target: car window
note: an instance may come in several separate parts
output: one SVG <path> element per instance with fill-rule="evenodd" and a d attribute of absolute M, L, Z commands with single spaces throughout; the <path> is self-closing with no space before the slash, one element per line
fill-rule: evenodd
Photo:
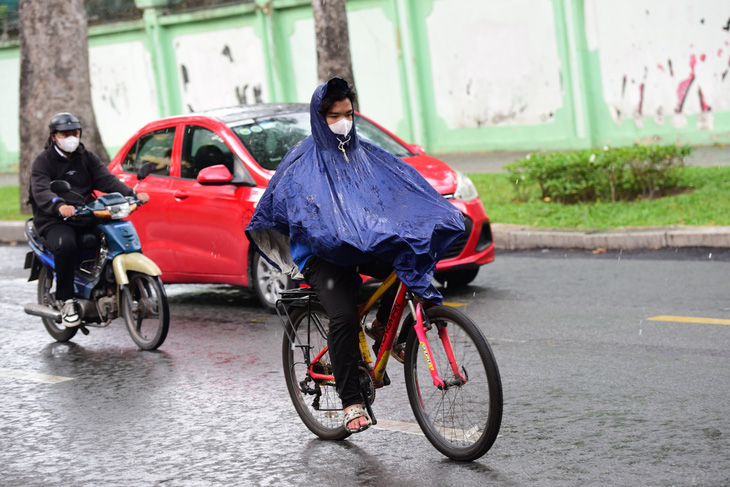
<path fill-rule="evenodd" d="M 235 125 L 230 128 L 241 141 L 247 150 L 259 165 L 267 169 L 275 170 L 288 151 L 295 145 L 310 134 L 309 113 L 295 113 L 245 123 L 240 125 Z"/>
<path fill-rule="evenodd" d="M 360 116 L 355 115 L 355 123 L 358 136 L 382 148 L 400 158 L 407 157 L 412 155 L 406 148 L 395 139 L 371 122 Z"/>
<path fill-rule="evenodd" d="M 134 144 L 125 157 L 122 167 L 125 172 L 136 173 L 142 165 L 148 162 L 156 164 L 151 174 L 165 176 L 169 176 L 172 150 L 175 133 L 175 128 L 171 127 L 142 135 Z"/>
<path fill-rule="evenodd" d="M 310 135 L 311 129 L 308 112 L 301 112 L 249 121 L 239 124 L 231 124 L 231 128 L 258 164 L 267 169 L 275 170 L 288 151 L 301 140 Z M 399 157 L 407 157 L 412 155 L 406 148 L 388 134 L 369 121 L 356 114 L 356 125 L 359 136 Z"/>
<path fill-rule="evenodd" d="M 200 170 L 213 165 L 222 164 L 226 166 L 232 174 L 236 173 L 234 162 L 235 158 L 234 154 L 221 138 L 221 137 L 211 130 L 199 126 L 189 125 L 185 127 L 181 158 L 181 178 L 196 179 Z"/>

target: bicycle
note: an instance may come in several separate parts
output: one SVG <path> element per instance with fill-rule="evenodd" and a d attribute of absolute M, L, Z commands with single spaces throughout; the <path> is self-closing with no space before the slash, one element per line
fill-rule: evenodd
<path fill-rule="evenodd" d="M 377 422 L 371 407 L 377 389 L 391 383 L 385 374 L 393 343 L 400 335 L 398 331 L 406 306 L 410 312 L 403 321 L 401 330 L 407 330 L 404 362 L 406 388 L 412 410 L 422 431 L 435 448 L 452 460 L 471 461 L 481 457 L 492 447 L 500 428 L 503 405 L 501 379 L 492 350 L 483 334 L 470 318 L 452 307 L 423 304 L 404 286 L 393 271 L 359 308 L 360 325 L 359 342 L 361 355 L 360 376 L 363 403 L 375 426 Z M 322 439 L 341 440 L 350 435 L 342 423 L 342 406 L 336 391 L 327 347 L 328 317 L 314 291 L 308 287 L 283 292 L 275 307 L 285 331 L 281 348 L 287 388 L 298 414 L 309 430 Z M 376 359 L 372 357 L 363 327 L 368 313 L 388 289 L 398 284 L 397 292 Z"/>

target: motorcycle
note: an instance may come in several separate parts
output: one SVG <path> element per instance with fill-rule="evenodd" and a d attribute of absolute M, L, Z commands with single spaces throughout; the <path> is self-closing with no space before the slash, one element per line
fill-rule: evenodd
<path fill-rule="evenodd" d="M 79 260 L 76 264 L 74 280 L 75 297 L 80 308 L 81 324 L 77 327 L 65 327 L 62 323 L 61 313 L 53 292 L 54 274 L 54 256 L 37 233 L 31 217 L 26 223 L 25 230 L 31 250 L 26 256 L 25 269 L 30 269 L 29 281 L 38 280 L 37 303 L 29 303 L 24 306 L 25 313 L 41 317 L 48 333 L 59 342 L 70 341 L 80 329 L 87 336 L 89 327 L 103 328 L 122 315 L 133 341 L 143 350 L 156 350 L 165 340 L 169 327 L 169 303 L 159 276 L 161 272 L 158 266 L 142 253 L 140 242 L 132 222 L 123 220 L 143 203 L 135 196 L 124 197 L 119 193 L 108 193 L 79 208 L 71 219 L 87 218 L 96 225 L 97 232 L 83 234 L 80 238 Z M 65 181 L 52 181 L 50 190 L 59 195 L 71 192 L 70 184 Z M 137 178 L 141 182 L 151 171 L 154 165 L 148 164 L 140 168 Z"/>

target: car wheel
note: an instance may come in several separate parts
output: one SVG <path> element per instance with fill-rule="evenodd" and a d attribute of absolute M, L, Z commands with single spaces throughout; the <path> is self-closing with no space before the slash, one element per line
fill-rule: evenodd
<path fill-rule="evenodd" d="M 445 271 L 437 273 L 434 277 L 440 284 L 449 289 L 457 289 L 465 287 L 475 279 L 479 271 L 479 267 L 457 270 Z"/>
<path fill-rule="evenodd" d="M 254 255 L 252 265 L 252 286 L 265 309 L 271 313 L 275 313 L 275 305 L 280 296 L 281 292 L 294 287 L 294 282 L 285 274 L 271 264 L 257 252 Z"/>

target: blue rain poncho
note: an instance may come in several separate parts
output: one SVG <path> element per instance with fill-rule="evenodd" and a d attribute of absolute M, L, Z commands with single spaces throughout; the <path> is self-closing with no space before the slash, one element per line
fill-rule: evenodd
<path fill-rule="evenodd" d="M 439 303 L 442 297 L 431 282 L 438 259 L 464 231 L 463 215 L 430 185 L 412 166 L 377 146 L 358 138 L 354 123 L 348 138 L 333 133 L 318 110 L 329 83 L 324 83 L 315 90 L 310 104 L 311 134 L 287 153 L 267 187 L 246 230 L 247 237 L 266 259 L 296 280 L 303 277 L 290 255 L 289 240 L 307 244 L 318 258 L 343 266 L 356 265 L 371 261 L 375 257 L 392 264 L 399 278 L 411 291 L 425 299 Z"/>

